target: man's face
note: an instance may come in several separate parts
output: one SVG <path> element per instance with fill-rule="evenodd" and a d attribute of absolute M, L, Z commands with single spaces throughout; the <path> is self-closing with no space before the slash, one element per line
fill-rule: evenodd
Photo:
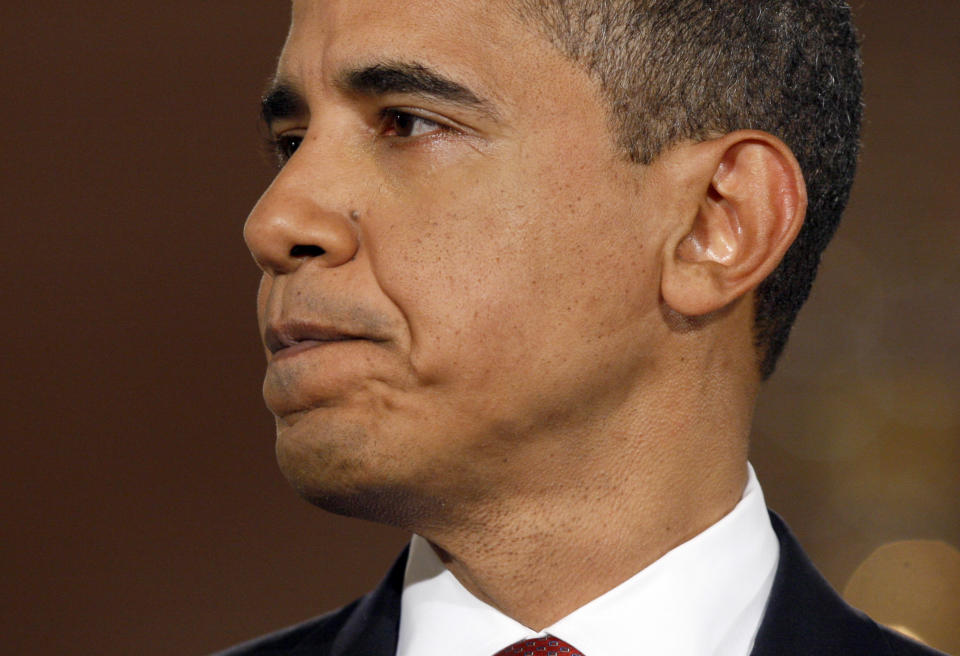
<path fill-rule="evenodd" d="M 289 158 L 248 218 L 244 237 L 264 272 L 258 298 L 259 322 L 269 350 L 264 395 L 278 422 L 278 459 L 286 476 L 304 495 L 333 510 L 404 523 L 403 512 L 441 512 L 440 508 L 517 493 L 517 476 L 549 462 L 590 460 L 603 447 L 593 440 L 637 393 L 660 341 L 659 257 L 666 230 L 658 215 L 665 178 L 655 170 L 627 163 L 613 143 L 605 104 L 587 75 L 553 48 L 536 30 L 513 19 L 507 7 L 488 0 L 412 0 L 387 6 L 374 0 L 295 0 L 291 30 L 276 77 L 283 86 L 266 105 L 273 131 Z"/>

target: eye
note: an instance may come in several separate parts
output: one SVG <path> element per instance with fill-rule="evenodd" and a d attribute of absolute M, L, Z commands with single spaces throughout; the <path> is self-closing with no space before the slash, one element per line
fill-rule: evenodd
<path fill-rule="evenodd" d="M 393 109 L 387 109 L 382 112 L 381 119 L 380 131 L 383 136 L 403 138 L 414 138 L 447 130 L 447 127 L 429 119 L 405 111 Z"/>
<path fill-rule="evenodd" d="M 300 135 L 291 135 L 280 135 L 272 140 L 272 146 L 281 165 L 291 158 L 298 148 L 304 138 Z"/>

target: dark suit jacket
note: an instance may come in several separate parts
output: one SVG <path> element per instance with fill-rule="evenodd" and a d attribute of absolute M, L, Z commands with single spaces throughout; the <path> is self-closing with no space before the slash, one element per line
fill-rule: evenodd
<path fill-rule="evenodd" d="M 771 594 L 751 656 L 932 656 L 939 653 L 878 625 L 862 613 L 848 606 L 830 587 L 806 556 L 789 530 L 779 517 L 771 512 L 771 518 L 780 543 L 780 558 Z M 407 554 L 405 550 L 376 590 L 336 611 L 223 652 L 219 656 L 394 656 L 398 637 L 401 593 Z"/>

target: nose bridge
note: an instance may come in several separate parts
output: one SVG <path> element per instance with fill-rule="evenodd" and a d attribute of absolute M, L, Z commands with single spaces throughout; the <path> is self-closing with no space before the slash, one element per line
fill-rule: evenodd
<path fill-rule="evenodd" d="M 268 274 L 277 275 L 293 272 L 306 261 L 318 261 L 329 268 L 341 265 L 353 259 L 359 246 L 351 203 L 354 196 L 351 189 L 354 178 L 346 169 L 347 158 L 337 154 L 332 143 L 323 148 L 319 137 L 308 133 L 293 157 L 286 163 L 253 208 L 244 225 L 244 238 L 257 264 Z"/>

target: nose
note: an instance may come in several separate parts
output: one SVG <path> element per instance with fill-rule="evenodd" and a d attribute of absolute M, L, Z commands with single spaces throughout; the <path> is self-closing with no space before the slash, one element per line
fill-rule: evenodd
<path fill-rule="evenodd" d="M 244 227 L 244 238 L 258 266 L 266 273 L 274 276 L 294 272 L 307 261 L 318 262 L 325 267 L 337 267 L 351 260 L 356 254 L 359 244 L 352 210 L 344 204 L 343 177 L 338 182 L 330 179 L 329 163 L 325 170 L 312 167 L 308 158 L 293 157 L 284 167 L 250 213 Z"/>

